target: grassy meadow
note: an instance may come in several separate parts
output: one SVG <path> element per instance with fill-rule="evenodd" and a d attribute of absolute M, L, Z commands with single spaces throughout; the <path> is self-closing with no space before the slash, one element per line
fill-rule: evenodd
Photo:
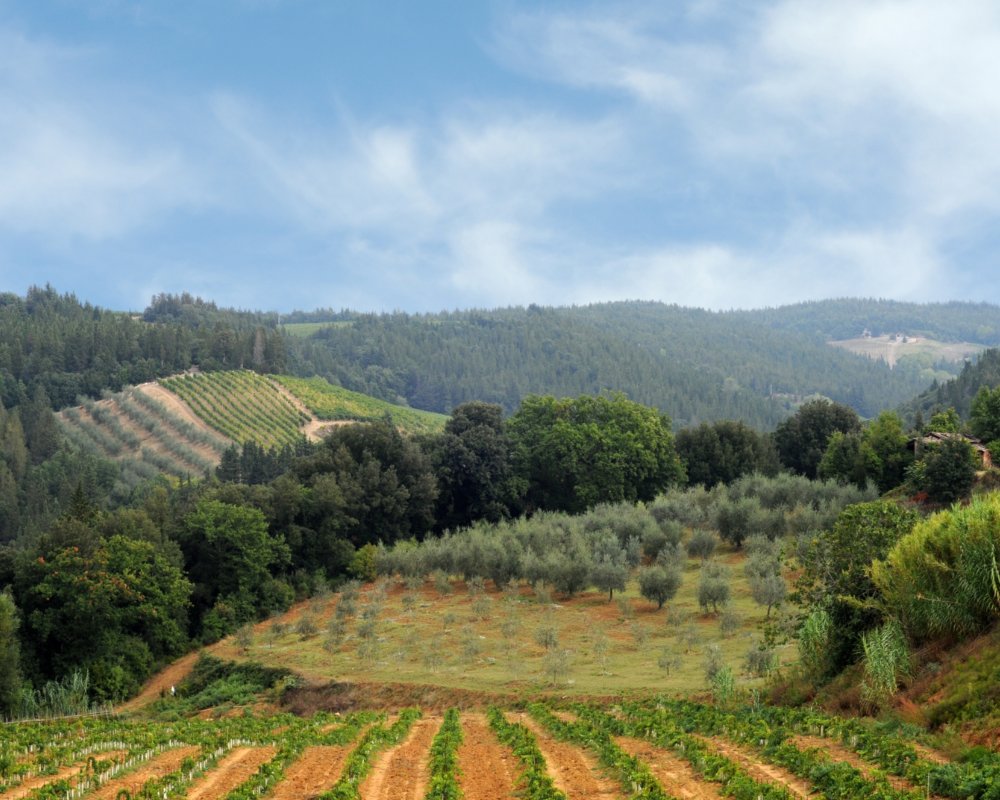
<path fill-rule="evenodd" d="M 430 684 L 489 692 L 527 692 L 552 689 L 587 695 L 660 691 L 684 693 L 707 690 L 705 669 L 708 647 L 717 644 L 723 663 L 730 666 L 744 685 L 760 681 L 745 674 L 744 657 L 759 638 L 766 610 L 752 601 L 740 554 L 724 551 L 716 558 L 730 566 L 732 599 L 728 607 L 732 629 L 723 630 L 723 614 L 703 614 L 697 603 L 700 560 L 687 559 L 683 583 L 675 599 L 660 609 L 640 596 L 634 580 L 609 603 L 607 594 L 589 590 L 571 598 L 539 596 L 526 584 L 501 593 L 488 580 L 482 594 L 471 594 L 464 582 L 452 579 L 445 590 L 430 579 L 407 587 L 398 581 L 364 585 L 356 604 L 356 614 L 346 618 L 342 640 L 333 644 L 328 631 L 340 598 L 336 594 L 299 604 L 284 616 L 256 625 L 252 637 L 230 637 L 210 649 L 217 656 L 238 660 L 250 658 L 270 666 L 284 666 L 314 681 L 395 682 Z M 366 608 L 377 611 L 369 647 L 361 633 Z M 541 642 L 554 631 L 558 644 L 548 651 Z M 778 648 L 780 660 L 793 659 L 794 650 Z"/>

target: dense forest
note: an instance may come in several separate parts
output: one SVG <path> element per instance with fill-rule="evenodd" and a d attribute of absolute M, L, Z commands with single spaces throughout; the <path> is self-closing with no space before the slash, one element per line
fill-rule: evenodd
<path fill-rule="evenodd" d="M 823 340 L 836 340 L 857 337 L 866 329 L 874 336 L 899 333 L 951 342 L 963 341 L 987 345 L 1000 345 L 1000 318 L 997 307 L 988 303 L 954 302 L 922 304 L 884 300 L 843 298 L 803 303 L 769 309 L 729 312 L 728 316 L 766 325 L 776 330 L 791 331 Z"/>
<path fill-rule="evenodd" d="M 773 428 L 804 396 L 821 395 L 851 406 L 868 418 L 913 396 L 931 381 L 920 369 L 896 369 L 828 346 L 820 339 L 777 330 L 739 317 L 655 303 L 614 303 L 575 308 L 523 308 L 430 315 L 343 315 L 338 324 L 323 328 L 304 341 L 289 360 L 297 371 L 313 370 L 332 382 L 379 397 L 443 413 L 458 403 L 477 398 L 500 404 L 509 414 L 528 393 L 567 395 L 613 389 L 624 391 L 635 400 L 664 409 L 679 426 L 721 419 L 739 419 L 757 428 Z"/>

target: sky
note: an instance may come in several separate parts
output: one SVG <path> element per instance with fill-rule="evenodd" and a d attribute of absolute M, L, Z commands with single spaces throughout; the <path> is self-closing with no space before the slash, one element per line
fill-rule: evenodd
<path fill-rule="evenodd" d="M 1000 300 L 1000 8 L 996 0 L 705 0 L 613 3 L 438 0 L 0 0 L 0 292 L 47 284 L 104 307 L 140 310 L 155 293 L 188 291 L 227 306 L 282 311 L 319 308 L 422 311 L 529 304 L 563 305 L 642 298 L 713 309 L 751 308 L 848 295 L 913 300 Z"/>

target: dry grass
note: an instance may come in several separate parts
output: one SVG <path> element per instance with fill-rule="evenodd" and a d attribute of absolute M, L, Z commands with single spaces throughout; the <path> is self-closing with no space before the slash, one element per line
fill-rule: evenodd
<path fill-rule="evenodd" d="M 279 638 L 266 635 L 271 622 L 259 625 L 250 651 L 242 653 L 231 638 L 211 648 L 219 656 L 231 659 L 252 658 L 268 665 L 288 667 L 314 681 L 383 682 L 419 683 L 490 692 L 505 692 L 555 688 L 570 693 L 601 694 L 634 691 L 691 692 L 705 690 L 704 663 L 706 645 L 719 644 L 725 661 L 739 674 L 743 672 L 743 660 L 764 618 L 764 610 L 752 601 L 739 554 L 723 553 L 720 557 L 732 567 L 732 607 L 742 618 L 737 631 L 723 637 L 718 616 L 701 614 L 696 599 L 700 562 L 688 560 L 681 590 L 676 599 L 661 611 L 640 596 L 633 580 L 622 597 L 628 601 L 624 608 L 597 591 L 541 603 L 529 587 L 521 586 L 516 597 L 506 596 L 486 583 L 491 609 L 488 620 L 473 613 L 473 599 L 461 581 L 453 581 L 451 594 L 440 595 L 429 580 L 413 593 L 396 584 L 390 589 L 376 624 L 377 652 L 365 659 L 359 655 L 358 617 L 348 619 L 346 639 L 330 653 L 323 648 L 325 626 L 333 618 L 337 600 L 335 595 L 316 613 L 307 602 L 291 610 L 278 622 L 293 623 L 303 613 L 314 613 L 320 634 L 303 640 L 294 630 L 294 623 Z M 537 630 L 550 625 L 558 631 L 559 649 L 567 651 L 568 668 L 553 684 L 546 670 L 546 651 L 537 641 Z M 657 664 L 664 649 L 680 662 L 667 673 Z M 518 621 L 517 631 L 507 640 L 502 633 L 507 617 Z M 359 613 L 372 596 L 372 586 L 365 586 L 358 604 Z M 595 644 L 603 638 L 608 643 L 603 660 Z M 645 642 L 636 636 L 635 625 L 645 629 Z M 788 650 L 780 655 L 787 660 L 793 654 Z M 408 593 L 416 600 L 403 601 Z M 748 677 L 742 685 L 753 685 Z"/>

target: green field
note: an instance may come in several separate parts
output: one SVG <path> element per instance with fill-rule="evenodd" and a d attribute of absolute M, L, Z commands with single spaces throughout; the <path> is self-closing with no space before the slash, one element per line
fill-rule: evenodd
<path fill-rule="evenodd" d="M 732 601 L 728 608 L 734 628 L 723 632 L 721 614 L 702 614 L 697 603 L 700 561 L 688 558 L 678 597 L 661 610 L 640 596 L 634 580 L 609 603 L 607 594 L 589 590 L 571 597 L 538 597 L 524 584 L 517 593 L 496 591 L 490 581 L 478 602 L 463 582 L 454 580 L 445 594 L 430 579 L 408 588 L 397 582 L 385 591 L 384 600 L 371 584 L 361 592 L 357 615 L 347 620 L 343 641 L 332 647 L 326 632 L 335 615 L 336 596 L 300 605 L 277 621 L 258 625 L 252 645 L 243 653 L 234 637 L 212 647 L 213 654 L 232 659 L 252 658 L 268 665 L 287 668 L 316 681 L 344 680 L 402 682 L 438 685 L 480 691 L 504 692 L 555 686 L 563 692 L 590 694 L 663 691 L 683 692 L 706 691 L 705 663 L 708 647 L 718 645 L 724 663 L 742 675 L 746 653 L 760 637 L 757 628 L 764 619 L 766 610 L 752 601 L 740 554 L 728 553 L 719 558 L 731 568 Z M 560 652 L 566 653 L 566 670 L 553 678 L 549 673 L 548 650 L 538 643 L 539 630 L 550 627 L 555 631 Z M 360 622 L 365 609 L 379 609 L 375 627 L 377 645 L 371 653 L 361 648 Z M 304 616 L 316 635 L 298 634 Z M 788 646 L 778 654 L 784 661 L 794 657 L 794 647 Z M 751 685 L 760 685 L 760 678 L 740 678 Z"/>
<path fill-rule="evenodd" d="M 322 378 L 316 377 L 307 379 L 276 375 L 274 379 L 296 396 L 318 419 L 326 421 L 354 420 L 359 421 L 370 421 L 388 418 L 398 427 L 409 432 L 430 432 L 442 430 L 447 419 L 446 415 L 398 406 L 331 384 Z"/>
<path fill-rule="evenodd" d="M 312 418 L 283 393 L 278 385 L 268 378 L 247 370 L 182 375 L 161 380 L 161 385 L 181 398 L 207 425 L 240 444 L 252 441 L 269 448 L 295 444 L 303 435 L 302 428 Z"/>
<path fill-rule="evenodd" d="M 300 338 L 306 338 L 323 329 L 334 327 L 346 327 L 352 324 L 350 321 L 337 321 L 333 322 L 311 322 L 282 324 L 283 330 L 293 336 Z"/>

